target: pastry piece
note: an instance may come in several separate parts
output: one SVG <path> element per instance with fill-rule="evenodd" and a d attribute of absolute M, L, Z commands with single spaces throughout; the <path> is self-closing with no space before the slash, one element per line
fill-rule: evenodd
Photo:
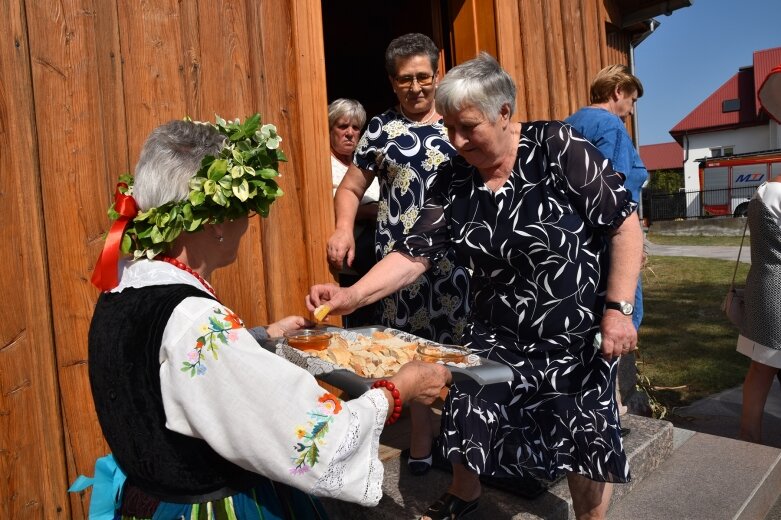
<path fill-rule="evenodd" d="M 314 311 L 314 315 L 315 319 L 319 322 L 323 321 L 328 314 L 331 310 L 330 306 L 326 304 L 319 305 Z"/>
<path fill-rule="evenodd" d="M 328 356 L 328 360 L 332 362 L 337 365 L 346 367 L 350 366 L 351 354 L 346 346 L 334 346 L 327 349 Z"/>

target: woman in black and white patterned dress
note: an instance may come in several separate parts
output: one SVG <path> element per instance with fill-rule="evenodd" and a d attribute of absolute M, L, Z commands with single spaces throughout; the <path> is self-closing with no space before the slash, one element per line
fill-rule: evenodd
<path fill-rule="evenodd" d="M 423 205 L 427 188 L 433 183 L 438 167 L 455 155 L 434 105 L 434 95 L 438 82 L 439 49 L 429 37 L 418 32 L 398 36 L 388 44 L 385 55 L 385 67 L 398 104 L 370 120 L 358 144 L 351 164 L 335 193 L 336 227 L 327 244 L 328 261 L 334 269 L 341 269 L 344 263 L 351 266 L 355 255 L 353 227 L 359 203 L 374 179 L 379 180 L 380 194 L 377 211 L 375 241 L 376 260 L 380 260 L 408 235 Z M 453 251 L 440 256 L 432 268 L 397 292 L 387 294 L 378 305 L 381 313 L 378 320 L 381 324 L 441 343 L 462 343 L 467 323 L 469 286 L 469 272 L 457 262 Z M 408 463 L 413 474 L 424 474 L 431 465 L 432 414 L 427 407 L 412 405 L 411 410 L 411 442 Z"/>
<path fill-rule="evenodd" d="M 515 377 L 512 382 L 484 387 L 461 383 L 452 387 L 443 411 L 442 451 L 453 464 L 454 479 L 447 492 L 425 514 L 431 518 L 458 518 L 476 509 L 480 492 L 479 475 L 530 475 L 549 480 L 566 473 L 577 518 L 602 518 L 607 510 L 613 482 L 628 483 L 630 476 L 622 444 L 614 391 L 615 359 L 636 348 L 636 333 L 629 314 L 610 308 L 632 303 L 640 267 L 643 240 L 637 218 L 627 218 L 637 207 L 623 186 L 623 179 L 588 141 L 566 124 L 554 121 L 511 123 L 516 87 L 509 76 L 490 55 L 482 54 L 477 58 L 452 69 L 441 83 L 435 99 L 458 155 L 440 170 L 423 209 L 408 238 L 353 287 L 341 290 L 328 286 L 314 286 L 309 295 L 311 306 L 326 301 L 338 312 L 346 312 L 410 281 L 439 258 L 448 247 L 455 247 L 462 263 L 473 270 L 471 293 L 473 301 L 467 339 L 474 352 L 512 367 Z M 595 347 L 600 332 L 601 346 Z"/>

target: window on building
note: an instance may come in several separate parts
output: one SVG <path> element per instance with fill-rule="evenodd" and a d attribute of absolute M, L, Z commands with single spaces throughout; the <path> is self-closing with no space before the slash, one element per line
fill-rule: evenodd
<path fill-rule="evenodd" d="M 711 157 L 718 157 L 729 156 L 734 155 L 734 146 L 724 146 L 711 148 L 710 147 Z"/>
<path fill-rule="evenodd" d="M 722 112 L 725 113 L 739 111 L 740 109 L 740 101 L 739 97 L 734 99 L 730 99 L 722 101 Z"/>

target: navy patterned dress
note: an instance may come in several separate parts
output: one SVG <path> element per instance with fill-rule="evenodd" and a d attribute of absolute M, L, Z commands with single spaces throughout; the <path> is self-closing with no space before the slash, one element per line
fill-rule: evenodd
<path fill-rule="evenodd" d="M 376 256 L 378 261 L 394 249 L 395 244 L 403 242 L 420 213 L 426 192 L 435 180 L 435 171 L 456 153 L 449 142 L 441 120 L 431 124 L 418 124 L 407 119 L 394 109 L 389 109 L 380 115 L 372 118 L 360 140 L 353 161 L 360 169 L 374 171 L 380 182 L 380 193 L 375 240 Z M 467 270 L 457 265 L 455 253 L 451 249 L 440 255 L 432 268 L 411 285 L 382 300 L 381 324 L 443 343 L 462 343 L 468 315 L 469 275 Z"/>
<path fill-rule="evenodd" d="M 593 341 L 599 329 L 607 282 L 607 234 L 622 223 L 637 207 L 623 186 L 623 177 L 614 171 L 595 148 L 568 125 L 555 121 L 524 123 L 518 145 L 517 159 L 509 179 L 495 193 L 486 187 L 478 171 L 458 155 L 440 170 L 436 183 L 431 189 L 420 218 L 399 250 L 409 255 L 426 257 L 434 263 L 449 246 L 454 244 L 461 261 L 472 270 L 472 312 L 466 336 L 468 346 L 479 355 L 511 366 L 515 377 L 512 382 L 484 387 L 460 382 L 452 387 L 443 410 L 443 454 L 452 461 L 462 463 L 478 473 L 501 476 L 521 475 L 552 480 L 570 470 L 596 481 L 629 482 L 630 475 L 619 431 L 620 427 L 614 395 L 615 362 L 604 361 Z"/>

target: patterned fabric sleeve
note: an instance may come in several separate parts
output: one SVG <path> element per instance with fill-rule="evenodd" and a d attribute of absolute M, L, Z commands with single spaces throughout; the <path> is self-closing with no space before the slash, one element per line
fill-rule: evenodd
<path fill-rule="evenodd" d="M 427 259 L 433 264 L 439 262 L 446 253 L 450 245 L 450 235 L 449 220 L 447 216 L 448 187 L 452 176 L 452 168 L 450 163 L 445 163 L 435 174 L 435 178 L 427 189 L 425 201 L 419 216 L 405 240 L 396 242 L 394 250 L 411 257 L 422 257 Z M 455 160 L 461 159 L 458 156 Z"/>
<path fill-rule="evenodd" d="M 388 402 L 379 390 L 372 390 L 356 399 L 345 403 L 320 387 L 311 375 L 259 346 L 234 312 L 211 300 L 200 298 L 188 298 L 177 307 L 166 327 L 161 348 L 160 373 L 167 428 L 182 434 L 203 439 L 222 456 L 242 467 L 310 493 L 375 506 L 381 497 L 383 467 L 378 457 L 379 436 L 383 428 Z"/>
<path fill-rule="evenodd" d="M 595 228 L 616 229 L 637 208 L 637 204 L 632 201 L 631 194 L 625 189 L 623 176 L 612 169 L 610 162 L 601 154 L 599 150 L 568 124 L 557 122 L 550 122 L 547 155 L 552 172 L 570 201 L 586 224 Z"/>
<path fill-rule="evenodd" d="M 353 162 L 359 169 L 370 171 L 376 171 L 379 166 L 377 161 L 382 159 L 382 148 L 384 144 L 383 131 L 382 133 L 383 119 L 379 116 L 375 116 L 368 123 L 366 129 L 360 139 L 354 155 Z"/>

